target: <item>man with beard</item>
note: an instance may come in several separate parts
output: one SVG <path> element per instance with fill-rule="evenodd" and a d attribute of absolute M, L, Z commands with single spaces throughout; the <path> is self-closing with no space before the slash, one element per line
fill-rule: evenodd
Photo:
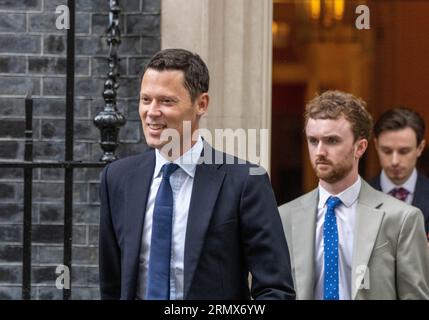
<path fill-rule="evenodd" d="M 417 160 L 421 155 L 425 146 L 425 141 L 424 137 L 425 125 L 423 118 L 415 111 L 405 108 L 394 108 L 383 113 L 374 125 L 375 145 L 379 158 L 382 169 L 381 173 L 369 182 L 375 188 L 419 208 L 424 215 L 426 232 L 429 240 L 429 180 L 416 169 Z"/>
<path fill-rule="evenodd" d="M 306 109 L 305 120 L 305 130 L 311 162 L 319 181 L 318 188 L 284 205 L 279 208 L 290 252 L 297 299 L 343 300 L 358 299 L 429 299 L 429 253 L 426 246 L 423 216 L 420 210 L 374 189 L 359 176 L 358 169 L 359 161 L 367 148 L 372 126 L 372 119 L 365 107 L 365 102 L 349 94 L 338 91 L 328 91 L 309 102 Z"/>

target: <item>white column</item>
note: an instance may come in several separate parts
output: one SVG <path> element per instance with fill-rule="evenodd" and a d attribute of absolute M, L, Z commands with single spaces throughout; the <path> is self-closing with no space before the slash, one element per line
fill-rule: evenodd
<path fill-rule="evenodd" d="M 272 1 L 247 0 L 162 0 L 161 22 L 162 48 L 184 48 L 197 53 L 205 60 L 209 67 L 211 79 L 209 92 L 211 97 L 208 114 L 202 121 L 201 126 L 211 131 L 214 140 L 215 134 L 215 129 L 244 129 L 249 139 L 248 129 L 257 130 L 257 141 L 248 141 L 247 152 L 253 144 L 257 144 L 256 155 L 260 156 L 260 129 L 271 130 L 271 95 L 272 49 L 271 31 L 272 17 Z M 262 165 L 269 171 L 269 155 L 271 139 L 269 134 L 267 148 L 260 160 Z M 254 161 L 248 154 L 239 153 L 239 156 Z"/>

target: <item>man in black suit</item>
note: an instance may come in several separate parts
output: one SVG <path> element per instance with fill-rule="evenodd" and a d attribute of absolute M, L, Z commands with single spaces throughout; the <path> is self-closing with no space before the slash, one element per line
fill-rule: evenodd
<path fill-rule="evenodd" d="M 209 74 L 205 64 L 198 55 L 182 49 L 168 49 L 159 52 L 148 62 L 141 83 L 139 110 L 146 142 L 152 148 L 145 153 L 113 162 L 104 169 L 100 188 L 101 204 L 100 239 L 100 286 L 102 299 L 250 299 L 294 299 L 295 295 L 293 288 L 288 250 L 275 200 L 267 174 L 255 166 L 213 149 L 198 134 L 199 120 L 207 111 L 209 100 Z M 249 271 L 252 276 L 251 289 L 248 283 Z"/>
<path fill-rule="evenodd" d="M 424 215 L 426 232 L 429 240 L 429 180 L 416 170 L 416 163 L 423 151 L 425 146 L 425 141 L 424 137 L 425 125 L 424 121 L 418 113 L 412 110 L 405 108 L 394 108 L 382 114 L 374 126 L 374 132 L 375 136 L 374 141 L 382 169 L 381 173 L 369 182 L 375 188 L 389 194 L 414 206 L 419 208 Z"/>

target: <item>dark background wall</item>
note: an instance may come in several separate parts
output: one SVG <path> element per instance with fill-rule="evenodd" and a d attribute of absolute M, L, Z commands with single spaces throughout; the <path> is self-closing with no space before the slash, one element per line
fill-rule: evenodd
<path fill-rule="evenodd" d="M 58 5 L 66 4 L 66 0 L 0 0 L 0 160 L 23 160 L 24 142 L 24 96 L 30 90 L 34 99 L 34 156 L 37 161 L 64 160 L 66 43 L 66 30 L 56 30 L 55 23 L 58 14 L 54 12 Z M 104 102 L 102 98 L 103 85 L 106 77 L 108 48 L 104 34 L 108 25 L 109 0 L 76 0 L 76 23 L 75 106 L 75 160 L 98 160 L 102 154 L 98 143 L 99 132 L 92 122 L 93 117 L 103 108 Z M 139 76 L 146 60 L 160 48 L 160 0 L 123 0 L 118 2 L 121 6 L 120 25 L 122 43 L 119 47 L 121 79 L 118 94 L 118 108 L 127 117 L 127 124 L 121 130 L 118 154 L 122 157 L 140 152 L 145 149 L 138 116 L 138 104 Z M 32 299 L 62 299 L 62 291 L 55 288 L 55 267 L 62 263 L 63 249 L 63 169 L 35 169 L 34 174 L 33 196 Z M 74 173 L 73 259 L 72 299 L 99 299 L 98 280 L 98 230 L 99 210 L 98 187 L 100 169 L 79 169 Z M 23 175 L 20 169 L 0 169 L 0 299 L 21 299 L 21 267 L 23 219 Z"/>

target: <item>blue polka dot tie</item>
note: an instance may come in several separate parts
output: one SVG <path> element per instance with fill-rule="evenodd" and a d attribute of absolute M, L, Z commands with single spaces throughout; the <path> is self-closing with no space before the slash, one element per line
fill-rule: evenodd
<path fill-rule="evenodd" d="M 325 218 L 323 230 L 324 250 L 324 300 L 339 300 L 339 282 L 338 259 L 338 234 L 337 223 L 335 213 L 335 208 L 342 203 L 338 197 L 330 197 L 327 201 L 327 210 L 325 214 Z"/>

